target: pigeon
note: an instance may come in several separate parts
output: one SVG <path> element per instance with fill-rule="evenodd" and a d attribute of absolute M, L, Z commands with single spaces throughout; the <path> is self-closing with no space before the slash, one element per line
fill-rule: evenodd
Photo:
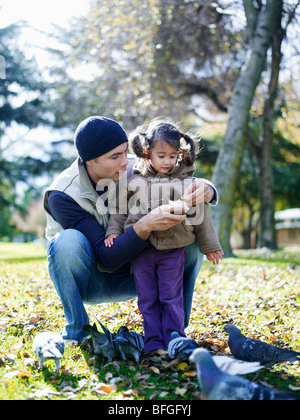
<path fill-rule="evenodd" d="M 262 369 L 261 363 L 253 362 L 254 363 L 240 361 L 226 356 L 213 356 L 214 361 L 219 368 L 223 371 L 233 375 L 245 375 L 251 373 L 256 372 Z M 172 340 L 170 342 L 168 348 L 169 357 L 173 359 L 177 358 L 184 361 L 189 359 L 194 350 L 199 347 L 198 343 L 194 340 L 190 338 L 180 336 L 177 332 L 172 332 L 171 335 Z"/>
<path fill-rule="evenodd" d="M 87 325 L 83 326 L 83 330 L 87 332 L 91 336 L 92 348 L 93 353 L 97 356 L 102 356 L 106 358 L 111 362 L 119 357 L 119 351 L 117 345 L 113 341 L 115 337 L 103 324 L 98 321 L 101 326 L 104 333 L 99 332 L 95 323 L 91 326 L 92 325 Z"/>
<path fill-rule="evenodd" d="M 33 350 L 35 355 L 39 360 L 39 368 L 41 369 L 45 361 L 50 359 L 54 359 L 56 366 L 56 374 L 58 375 L 60 367 L 60 361 L 63 356 L 65 348 L 64 342 L 62 337 L 60 334 L 52 332 L 44 332 L 35 336 L 33 343 Z"/>
<path fill-rule="evenodd" d="M 108 342 L 108 341 L 104 333 L 99 332 L 95 323 L 92 326 L 88 324 L 83 326 L 83 330 L 88 333 L 91 337 L 92 351 L 94 355 L 99 356 L 104 356 L 103 352 L 105 351 L 107 346 L 105 346 Z"/>
<path fill-rule="evenodd" d="M 178 332 L 174 331 L 171 334 L 171 340 L 168 345 L 168 353 L 170 358 L 173 359 L 180 359 L 184 361 L 188 360 L 191 355 L 195 349 L 199 347 L 199 345 L 194 339 L 186 337 L 182 337 Z"/>
<path fill-rule="evenodd" d="M 247 362 L 239 360 L 237 360 L 233 358 L 225 356 L 213 356 L 213 359 L 218 368 L 225 372 L 230 374 L 233 375 L 246 375 L 252 373 L 254 373 L 259 371 L 264 367 L 258 362 Z"/>
<path fill-rule="evenodd" d="M 291 393 L 287 393 L 270 389 L 254 383 L 246 379 L 239 376 L 234 376 L 220 370 L 217 366 L 209 352 L 205 349 L 199 348 L 194 351 L 190 358 L 190 361 L 196 364 L 198 381 L 201 389 L 205 396 L 209 400 L 300 400 L 300 396 Z"/>
<path fill-rule="evenodd" d="M 136 362 L 139 363 L 139 357 L 144 348 L 144 341 L 141 335 L 133 331 L 129 331 L 126 326 L 119 327 L 119 329 L 114 340 L 118 347 L 122 357 L 126 361 L 128 356 L 133 356 Z"/>
<path fill-rule="evenodd" d="M 277 363 L 290 361 L 288 362 L 300 361 L 300 353 L 293 351 L 284 349 L 253 339 L 245 337 L 237 327 L 231 324 L 225 325 L 224 331 L 229 334 L 229 347 L 234 358 L 237 359 L 249 362 L 260 362 L 263 366 L 269 367 Z"/>

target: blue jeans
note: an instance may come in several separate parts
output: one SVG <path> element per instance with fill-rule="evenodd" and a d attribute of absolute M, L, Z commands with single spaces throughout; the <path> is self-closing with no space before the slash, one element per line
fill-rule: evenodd
<path fill-rule="evenodd" d="M 80 342 L 88 335 L 81 329 L 85 324 L 89 324 L 89 319 L 85 309 L 84 304 L 90 305 L 124 301 L 137 297 L 134 275 L 129 273 L 120 275 L 100 272 L 96 264 L 92 247 L 84 235 L 76 230 L 70 229 L 62 231 L 55 236 L 49 244 L 48 251 L 49 273 L 63 306 L 67 324 L 62 334 L 64 339 Z M 186 248 L 186 259 L 184 271 L 184 283 L 183 288 L 184 298 L 185 326 L 188 327 L 195 283 L 203 261 L 203 256 L 199 251 L 198 244 L 194 243 Z"/>

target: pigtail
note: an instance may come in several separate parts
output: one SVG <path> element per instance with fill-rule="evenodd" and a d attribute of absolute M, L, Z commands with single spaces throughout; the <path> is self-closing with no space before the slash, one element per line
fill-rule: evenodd
<path fill-rule="evenodd" d="M 130 151 L 136 155 L 138 157 L 144 159 L 146 159 L 150 156 L 144 152 L 147 150 L 146 139 L 146 135 L 145 133 L 141 133 L 137 131 L 133 131 L 129 136 L 129 147 Z"/>
<path fill-rule="evenodd" d="M 192 136 L 188 134 L 184 133 L 182 133 L 182 137 L 180 143 L 181 159 L 187 166 L 194 165 L 198 150 L 198 143 L 196 139 Z"/>

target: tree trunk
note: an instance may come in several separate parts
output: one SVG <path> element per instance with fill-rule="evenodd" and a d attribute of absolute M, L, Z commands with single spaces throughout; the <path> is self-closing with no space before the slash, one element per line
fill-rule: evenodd
<path fill-rule="evenodd" d="M 260 173 L 259 183 L 261 208 L 260 209 L 259 232 L 258 246 L 273 249 L 277 249 L 277 242 L 274 215 L 275 211 L 274 196 L 272 162 L 272 153 L 274 133 L 273 134 L 274 114 L 274 104 L 278 88 L 278 84 L 282 55 L 281 50 L 282 42 L 286 32 L 282 27 L 281 22 L 283 10 L 283 3 L 281 6 L 281 13 L 277 17 L 276 30 L 274 36 L 272 47 L 272 63 L 270 81 L 268 91 L 268 96 L 265 101 L 263 119 L 263 124 L 260 143 L 261 147 L 261 153 L 259 154 L 258 165 Z M 291 14 L 289 22 L 293 19 L 293 14 Z"/>
<path fill-rule="evenodd" d="M 273 140 L 273 110 L 269 103 L 264 112 L 263 131 L 263 140 L 259 162 L 259 177 L 258 182 L 259 186 L 260 208 L 258 247 L 266 247 L 270 249 L 276 249 L 276 238 L 274 214 L 275 208 L 273 186 L 272 154 Z"/>
<path fill-rule="evenodd" d="M 276 236 L 274 215 L 275 211 L 274 195 L 273 186 L 274 182 L 273 178 L 272 159 L 273 140 L 274 104 L 277 90 L 277 86 L 280 67 L 280 60 L 274 59 L 274 47 L 273 47 L 272 70 L 268 94 L 264 106 L 263 121 L 260 139 L 260 152 L 258 155 L 258 160 L 259 176 L 258 180 L 260 201 L 260 210 L 259 229 L 258 246 L 273 249 L 277 249 L 276 240 Z"/>
<path fill-rule="evenodd" d="M 230 238 L 232 222 L 232 210 L 234 206 L 234 194 L 239 178 L 239 174 L 246 138 L 248 123 L 249 113 L 256 88 L 260 80 L 265 65 L 267 53 L 271 42 L 277 20 L 278 13 L 281 9 L 282 0 L 267 0 L 266 6 L 259 11 L 254 8 L 250 8 L 252 15 L 252 19 L 247 19 L 248 25 L 251 20 L 251 28 L 249 28 L 250 44 L 246 59 L 236 83 L 232 99 L 229 110 L 229 117 L 227 129 L 222 147 L 219 153 L 213 177 L 213 181 L 218 189 L 220 196 L 220 201 L 219 205 L 213 208 L 211 212 L 217 232 L 221 241 L 225 256 L 233 255 L 230 243 Z M 245 10 L 249 15 L 249 0 L 244 0 L 244 4 L 248 4 Z M 256 16 L 256 25 L 253 24 L 253 16 Z"/>

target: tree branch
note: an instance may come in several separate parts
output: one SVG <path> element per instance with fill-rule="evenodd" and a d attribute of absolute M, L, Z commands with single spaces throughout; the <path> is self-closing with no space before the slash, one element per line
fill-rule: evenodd
<path fill-rule="evenodd" d="M 228 112 L 228 107 L 220 100 L 216 91 L 211 88 L 200 83 L 200 81 L 187 81 L 185 82 L 181 82 L 180 85 L 185 88 L 185 92 L 180 96 L 190 96 L 193 94 L 205 94 L 217 107 L 220 111 L 224 112 Z"/>
<path fill-rule="evenodd" d="M 286 34 L 288 27 L 291 23 L 295 17 L 297 9 L 298 8 L 300 4 L 300 0 L 298 0 L 298 1 L 294 8 L 289 12 L 288 13 L 288 20 L 285 26 L 284 31 L 284 36 L 285 38 Z"/>

